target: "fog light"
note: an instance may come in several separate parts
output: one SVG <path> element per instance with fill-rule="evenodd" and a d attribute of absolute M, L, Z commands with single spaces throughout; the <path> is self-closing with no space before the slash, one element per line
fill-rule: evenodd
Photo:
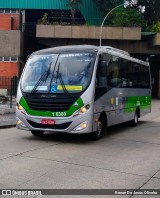
<path fill-rule="evenodd" d="M 17 120 L 17 122 L 16 122 L 18 125 L 22 123 L 21 120 Z"/>
<path fill-rule="evenodd" d="M 84 122 L 77 126 L 74 130 L 79 131 L 79 130 L 83 130 L 83 129 L 87 128 L 87 121 Z"/>
<path fill-rule="evenodd" d="M 19 118 L 16 122 L 16 124 L 22 126 L 20 127 L 26 128 L 26 126 Z"/>
<path fill-rule="evenodd" d="M 81 127 L 83 128 L 81 129 L 85 129 L 87 126 L 87 124 L 86 123 L 82 123 Z"/>

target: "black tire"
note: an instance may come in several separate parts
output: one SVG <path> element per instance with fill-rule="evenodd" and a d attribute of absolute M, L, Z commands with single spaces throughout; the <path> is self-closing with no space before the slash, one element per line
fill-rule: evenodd
<path fill-rule="evenodd" d="M 44 132 L 45 131 L 32 130 L 31 129 L 31 133 L 35 136 L 43 136 Z"/>
<path fill-rule="evenodd" d="M 92 140 L 99 140 L 106 132 L 106 127 L 107 127 L 105 123 L 107 123 L 103 120 L 105 119 L 102 119 L 102 116 L 97 123 L 97 131 L 96 132 L 92 132 L 91 134 Z"/>
<path fill-rule="evenodd" d="M 138 110 L 136 110 L 134 117 L 134 118 L 135 119 L 131 120 L 130 124 L 131 122 L 131 126 L 134 126 L 132 127 L 137 126 L 138 122 L 138 118 L 139 118 L 138 114 Z"/>

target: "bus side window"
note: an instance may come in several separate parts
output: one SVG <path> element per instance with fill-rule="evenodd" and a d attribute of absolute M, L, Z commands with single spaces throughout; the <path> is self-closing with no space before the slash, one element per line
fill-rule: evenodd
<path fill-rule="evenodd" d="M 114 56 L 113 55 L 112 62 L 111 60 L 108 66 L 108 79 L 107 77 L 108 85 L 111 87 L 121 87 L 122 83 L 122 81 L 120 73 L 120 69 L 119 58 Z"/>
<path fill-rule="evenodd" d="M 98 87 L 107 87 L 107 61 L 106 61 L 101 58 L 99 61 L 97 71 L 96 79 L 96 83 Z"/>
<path fill-rule="evenodd" d="M 150 82 L 149 67 L 147 67 L 143 65 L 141 65 L 137 63 L 133 63 L 134 72 L 134 76 L 136 77 L 134 77 L 136 84 L 135 82 L 135 87 L 138 88 L 150 88 Z"/>
<path fill-rule="evenodd" d="M 132 69 L 133 65 L 132 62 L 128 61 L 127 59 L 123 59 L 121 58 L 120 70 L 122 82 L 122 87 L 126 87 L 125 88 L 129 87 L 133 87 L 133 76 L 132 78 L 133 74 Z"/>
<path fill-rule="evenodd" d="M 143 65 L 141 65 L 138 63 L 130 61 L 126 59 L 121 59 L 120 70 L 121 77 L 122 81 L 122 87 L 127 88 L 148 88 L 150 87 L 150 83 L 149 78 L 150 80 L 149 72 L 149 68 Z"/>

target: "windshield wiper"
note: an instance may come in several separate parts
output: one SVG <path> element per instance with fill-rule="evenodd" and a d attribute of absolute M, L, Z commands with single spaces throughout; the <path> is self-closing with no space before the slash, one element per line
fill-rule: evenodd
<path fill-rule="evenodd" d="M 70 96 L 70 95 L 67 89 L 66 88 L 65 84 L 64 83 L 63 79 L 59 70 L 60 66 L 60 61 L 58 67 L 58 68 L 56 72 L 57 72 L 56 82 L 57 84 L 57 79 L 59 79 L 63 90 L 66 95 L 69 96 Z"/>
<path fill-rule="evenodd" d="M 46 81 L 50 73 L 50 69 L 52 64 L 52 61 L 49 66 L 48 70 L 45 71 L 41 76 L 33 88 L 31 92 L 32 94 L 36 92 L 37 88 L 42 81 Z"/>

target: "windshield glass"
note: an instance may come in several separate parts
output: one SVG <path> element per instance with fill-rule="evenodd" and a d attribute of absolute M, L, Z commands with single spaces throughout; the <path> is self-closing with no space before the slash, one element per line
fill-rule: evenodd
<path fill-rule="evenodd" d="M 67 92 L 72 93 L 77 93 L 82 91 L 86 89 L 90 82 L 92 75 L 93 66 L 94 60 L 94 54 L 90 53 L 76 53 L 72 54 L 64 54 L 42 55 L 35 55 L 30 58 L 27 63 L 22 77 L 21 86 L 22 90 L 25 92 L 47 93 L 64 93 L 67 89 Z"/>

